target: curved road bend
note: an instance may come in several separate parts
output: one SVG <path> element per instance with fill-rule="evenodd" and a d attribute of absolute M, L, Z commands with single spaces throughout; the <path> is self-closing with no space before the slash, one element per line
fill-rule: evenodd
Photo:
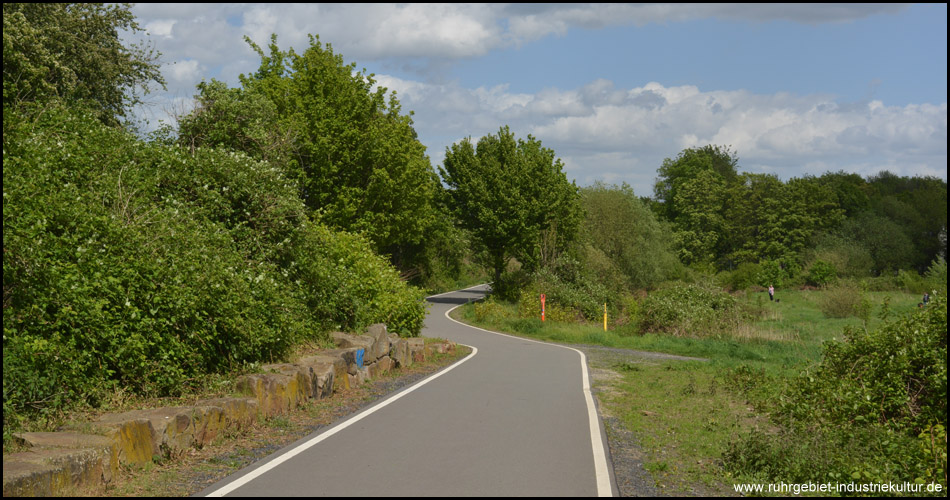
<path fill-rule="evenodd" d="M 614 496 L 618 495 L 607 455 L 606 438 L 590 393 L 585 356 L 578 350 L 480 330 L 448 319 L 448 310 L 485 295 L 485 285 L 427 298 L 432 305 L 422 335 L 440 337 L 473 347 L 473 353 L 457 363 L 327 429 L 320 430 L 200 492 L 200 496 Z"/>

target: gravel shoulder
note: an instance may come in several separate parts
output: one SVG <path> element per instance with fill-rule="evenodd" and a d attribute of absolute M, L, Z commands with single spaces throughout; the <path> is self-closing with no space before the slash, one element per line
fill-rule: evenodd
<path fill-rule="evenodd" d="M 601 395 L 612 390 L 612 383 L 622 378 L 613 368 L 618 364 L 640 360 L 691 360 L 696 361 L 701 359 L 667 354 L 591 345 L 569 345 L 585 353 L 592 382 L 592 392 L 597 402 L 598 412 L 603 422 L 607 435 L 611 461 L 620 496 L 625 497 L 661 496 L 656 488 L 654 479 L 643 466 L 645 456 L 634 434 L 625 428 L 621 420 L 612 414 L 601 401 Z"/>

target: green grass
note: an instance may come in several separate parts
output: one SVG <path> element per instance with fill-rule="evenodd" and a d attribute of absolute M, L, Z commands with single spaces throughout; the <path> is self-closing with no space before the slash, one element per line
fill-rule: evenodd
<path fill-rule="evenodd" d="M 752 408 L 725 388 L 717 375 L 719 368 L 708 363 L 663 361 L 638 363 L 633 368 L 628 365 L 618 367 L 624 378 L 598 399 L 608 412 L 620 418 L 626 428 L 634 432 L 646 458 L 644 466 L 653 476 L 659 493 L 663 495 L 716 496 L 730 495 L 734 492 L 723 476 L 718 459 L 731 441 L 744 429 L 767 426 L 767 420 L 754 412 Z"/>
<path fill-rule="evenodd" d="M 818 290 L 778 290 L 778 302 L 769 302 L 767 293 L 738 293 L 738 301 L 751 319 L 730 334 L 713 337 L 678 337 L 656 334 L 638 335 L 634 325 L 609 323 L 606 333 L 602 325 L 551 321 L 540 322 L 540 318 L 518 318 L 518 305 L 490 300 L 456 309 L 452 314 L 459 320 L 488 329 L 562 344 L 590 344 L 705 358 L 709 362 L 657 361 L 626 362 L 610 367 L 621 377 L 596 383 L 603 411 L 620 419 L 636 436 L 645 455 L 644 466 L 656 481 L 657 491 L 663 495 L 735 495 L 733 483 L 754 482 L 754 478 L 733 477 L 721 468 L 721 458 L 732 442 L 754 429 L 767 432 L 774 430 L 765 414 L 755 404 L 779 395 L 785 382 L 821 359 L 823 342 L 842 338 L 845 327 L 875 329 L 885 312 L 893 319 L 917 308 L 918 296 L 900 292 L 867 292 L 867 326 L 857 314 L 843 318 L 827 318 L 819 306 L 826 293 Z"/>
<path fill-rule="evenodd" d="M 795 291 L 778 294 L 780 302 L 769 302 L 766 294 L 739 294 L 739 303 L 756 311 L 759 318 L 728 336 L 699 338 L 691 337 L 676 337 L 658 334 L 638 334 L 632 325 L 613 325 L 608 317 L 608 331 L 604 331 L 602 324 L 591 323 L 583 324 L 547 320 L 543 322 L 538 318 L 519 318 L 517 304 L 492 301 L 485 314 L 478 314 L 475 304 L 469 304 L 452 312 L 458 319 L 481 327 L 529 337 L 545 341 L 570 344 L 590 344 L 707 358 L 726 365 L 749 363 L 762 367 L 780 367 L 818 361 L 823 341 L 840 339 L 845 326 L 861 327 L 863 323 L 860 318 L 825 318 L 817 304 L 823 291 Z M 917 299 L 915 295 L 899 292 L 868 292 L 873 307 L 868 327 L 872 329 L 881 323 L 879 316 L 885 299 L 889 298 L 890 315 L 907 314 L 916 307 Z"/>

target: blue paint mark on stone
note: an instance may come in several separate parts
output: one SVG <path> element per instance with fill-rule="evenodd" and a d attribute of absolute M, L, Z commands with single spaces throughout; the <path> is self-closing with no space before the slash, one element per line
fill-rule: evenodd
<path fill-rule="evenodd" d="M 356 363 L 358 368 L 361 368 L 363 365 L 363 359 L 365 351 L 366 350 L 361 348 L 357 350 L 356 355 Z"/>

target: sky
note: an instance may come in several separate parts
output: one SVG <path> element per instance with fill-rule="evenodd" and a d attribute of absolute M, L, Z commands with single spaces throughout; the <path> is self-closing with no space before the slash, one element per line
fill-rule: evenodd
<path fill-rule="evenodd" d="M 947 4 L 929 4 L 227 4 L 185 4 L 135 4 L 131 10 L 147 34 L 125 35 L 128 41 L 145 40 L 158 51 L 168 91 L 152 91 L 138 114 L 152 127 L 192 108 L 196 83 L 214 78 L 238 88 L 240 75 L 255 72 L 261 60 L 243 39 L 245 35 L 265 48 L 275 33 L 281 50 L 306 51 L 311 33 L 396 95 L 404 113 L 413 112 L 414 126 L 434 168 L 442 164 L 447 147 L 466 138 L 476 140 L 507 125 L 518 138 L 536 137 L 562 161 L 568 178 L 583 187 L 598 181 L 629 184 L 638 196 L 652 196 L 658 167 L 687 148 L 714 145 L 730 148 L 737 156 L 739 172 L 774 174 L 782 180 L 845 170 L 868 177 L 885 170 L 904 176 L 932 176 L 947 180 Z"/>

